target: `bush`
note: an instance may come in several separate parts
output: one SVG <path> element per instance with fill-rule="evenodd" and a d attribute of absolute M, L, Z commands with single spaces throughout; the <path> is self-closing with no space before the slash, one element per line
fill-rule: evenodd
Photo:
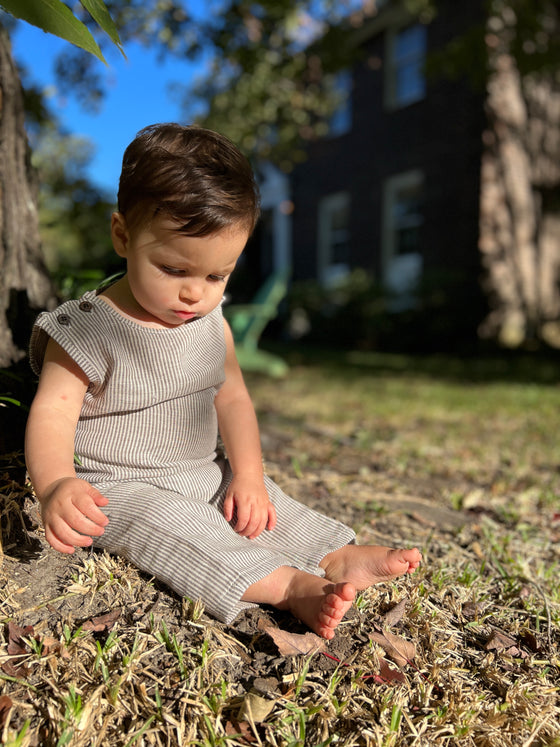
<path fill-rule="evenodd" d="M 471 349 L 478 344 L 477 330 L 485 312 L 484 298 L 476 282 L 456 273 L 446 272 L 427 272 L 416 292 L 405 298 L 396 296 L 387 291 L 364 270 L 355 270 L 335 287 L 326 288 L 313 281 L 300 281 L 293 284 L 287 300 L 288 332 L 291 339 L 300 339 L 313 343 L 346 349 L 381 350 L 395 352 L 444 352 Z"/>

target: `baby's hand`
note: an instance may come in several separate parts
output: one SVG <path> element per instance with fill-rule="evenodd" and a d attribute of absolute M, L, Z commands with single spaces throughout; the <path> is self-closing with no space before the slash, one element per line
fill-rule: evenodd
<path fill-rule="evenodd" d="M 276 525 L 277 518 L 275 509 L 268 496 L 262 475 L 239 475 L 234 477 L 227 491 L 224 503 L 224 516 L 228 522 L 232 520 L 235 508 L 237 513 L 237 519 L 234 530 L 243 536 L 253 539 L 259 536 L 264 529 L 272 530 Z"/>
<path fill-rule="evenodd" d="M 92 537 L 102 535 L 109 520 L 98 507 L 108 505 L 108 499 L 87 482 L 77 478 L 69 477 L 58 480 L 51 485 L 41 500 L 43 521 L 45 529 L 46 538 L 53 548 L 61 552 L 70 554 L 74 552 L 76 546 L 86 547 L 92 544 Z"/>

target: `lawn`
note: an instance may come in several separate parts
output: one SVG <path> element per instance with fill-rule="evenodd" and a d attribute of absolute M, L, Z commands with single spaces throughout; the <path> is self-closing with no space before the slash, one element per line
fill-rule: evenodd
<path fill-rule="evenodd" d="M 15 477 L 18 455 L 5 455 L 0 466 L 0 515 L 3 551 L 0 555 L 0 741 L 7 745 L 108 745 L 271 745 L 276 746 L 363 745 L 560 746 L 559 669 L 560 457 L 558 364 L 530 359 L 483 361 L 354 354 L 291 360 L 291 375 L 281 381 L 252 376 L 247 379 L 259 414 L 267 471 L 290 495 L 354 526 L 361 543 L 419 546 L 425 559 L 417 574 L 361 593 L 333 640 L 324 646 L 289 616 L 271 609 L 249 610 L 228 627 L 208 618 L 196 600 L 180 599 L 121 560 L 83 550 L 68 558 L 46 548 L 32 492 Z"/>

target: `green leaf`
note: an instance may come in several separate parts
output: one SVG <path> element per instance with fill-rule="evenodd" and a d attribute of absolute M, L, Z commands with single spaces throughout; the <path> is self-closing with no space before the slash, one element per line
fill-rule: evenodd
<path fill-rule="evenodd" d="M 105 60 L 97 43 L 85 25 L 75 17 L 69 8 L 60 0 L 0 0 L 0 7 L 15 17 L 31 24 L 68 41 L 77 46 L 93 54 L 106 64 Z"/>
<path fill-rule="evenodd" d="M 120 39 L 117 28 L 105 4 L 102 0 L 80 0 L 82 5 L 90 14 L 102 30 L 106 33 L 126 58 Z"/>

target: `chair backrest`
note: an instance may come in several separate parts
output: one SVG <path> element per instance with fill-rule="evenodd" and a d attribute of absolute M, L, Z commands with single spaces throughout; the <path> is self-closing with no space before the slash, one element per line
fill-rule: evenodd
<path fill-rule="evenodd" d="M 238 306 L 224 307 L 224 313 L 230 322 L 234 336 L 236 342 L 243 344 L 248 342 L 256 344 L 268 322 L 277 315 L 279 304 L 286 295 L 289 273 L 288 269 L 272 273 L 266 280 L 256 294 L 250 304 Z"/>

